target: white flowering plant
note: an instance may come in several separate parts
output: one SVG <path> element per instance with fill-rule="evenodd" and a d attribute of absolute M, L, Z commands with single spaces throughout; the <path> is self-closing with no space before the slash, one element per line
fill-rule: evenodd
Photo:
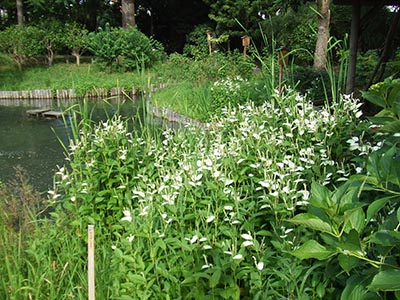
<path fill-rule="evenodd" d="M 341 98 L 340 103 L 317 109 L 304 98 L 289 90 L 283 96 L 276 95 L 260 107 L 251 103 L 221 110 L 223 115 L 214 117 L 208 128 L 187 127 L 175 130 L 165 129 L 158 135 L 144 129 L 141 133 L 130 131 L 126 122 L 117 116 L 93 126 L 82 125 L 69 149 L 70 166 L 61 170 L 57 176 L 52 201 L 61 205 L 60 214 L 66 213 L 75 232 L 81 237 L 86 224 L 96 224 L 99 242 L 110 247 L 102 255 L 109 258 L 112 279 L 108 285 L 111 298 L 204 299 L 238 299 L 240 295 L 252 298 L 274 296 L 284 298 L 305 293 L 315 299 L 327 283 L 321 279 L 321 273 L 310 274 L 308 265 L 294 258 L 287 252 L 311 235 L 300 235 L 301 229 L 294 229 L 285 221 L 306 208 L 309 202 L 311 181 L 330 187 L 347 178 L 354 171 L 347 156 L 334 155 L 339 147 L 345 152 L 351 151 L 349 145 L 338 136 L 357 127 L 357 99 Z M 297 288 L 302 280 L 314 287 L 308 290 Z M 296 276 L 289 279 L 282 275 L 296 268 Z"/>

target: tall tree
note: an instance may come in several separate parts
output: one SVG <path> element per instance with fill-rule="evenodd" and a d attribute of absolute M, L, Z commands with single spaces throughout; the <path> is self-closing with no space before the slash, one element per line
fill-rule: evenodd
<path fill-rule="evenodd" d="M 23 4 L 23 0 L 16 0 L 17 17 L 18 25 L 23 26 L 24 22 L 24 17 Z"/>
<path fill-rule="evenodd" d="M 134 0 L 121 0 L 121 4 L 122 22 L 122 28 L 127 29 L 136 25 L 135 18 L 135 7 Z"/>
<path fill-rule="evenodd" d="M 326 68 L 327 58 L 327 54 L 329 35 L 330 13 L 330 0 L 319 0 L 318 3 L 318 36 L 315 49 L 314 58 L 314 69 L 319 70 L 323 70 Z"/>

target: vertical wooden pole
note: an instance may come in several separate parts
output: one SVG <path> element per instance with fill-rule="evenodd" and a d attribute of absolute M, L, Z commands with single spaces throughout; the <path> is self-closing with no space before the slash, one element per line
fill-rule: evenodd
<path fill-rule="evenodd" d="M 94 259 L 94 225 L 88 225 L 88 299 L 91 300 L 95 300 L 95 280 Z"/>
<path fill-rule="evenodd" d="M 207 39 L 209 51 L 210 56 L 212 52 L 211 38 L 211 34 L 210 31 L 207 31 Z"/>

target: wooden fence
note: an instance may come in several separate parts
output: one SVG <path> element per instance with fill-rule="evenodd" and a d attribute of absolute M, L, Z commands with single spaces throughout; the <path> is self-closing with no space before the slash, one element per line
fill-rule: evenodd
<path fill-rule="evenodd" d="M 78 98 L 77 93 L 73 89 L 57 90 L 46 89 L 44 90 L 16 91 L 0 91 L 0 99 L 15 100 L 21 100 L 44 99 L 56 99 L 63 100 L 74 99 Z M 97 88 L 90 91 L 86 93 L 83 97 L 92 98 L 96 98 L 100 97 L 102 98 L 120 96 L 130 96 L 132 97 L 138 95 L 138 90 L 134 88 L 127 90 L 121 87 L 114 87 L 110 89 L 102 88 Z"/>

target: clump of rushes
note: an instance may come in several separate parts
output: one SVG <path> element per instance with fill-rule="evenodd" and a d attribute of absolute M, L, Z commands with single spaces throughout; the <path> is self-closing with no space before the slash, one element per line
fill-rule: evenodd
<path fill-rule="evenodd" d="M 300 234 L 302 229 L 292 229 L 286 220 L 307 206 L 311 182 L 315 181 L 327 186 L 333 186 L 353 173 L 350 145 L 346 141 L 359 123 L 359 102 L 349 97 L 343 97 L 326 107 L 317 109 L 304 98 L 291 91 L 287 91 L 279 96 L 275 93 L 270 101 L 258 107 L 252 104 L 224 109 L 221 116 L 212 119 L 211 126 L 206 129 L 189 127 L 177 130 L 165 129 L 159 135 L 143 129 L 140 133 L 130 131 L 127 123 L 117 116 L 93 126 L 81 125 L 69 147 L 70 168 L 60 168 L 50 200 L 59 205 L 57 216 L 62 220 L 65 216 L 78 237 L 83 235 L 88 223 L 96 224 L 97 238 L 104 247 L 100 256 L 109 256 L 109 291 L 111 299 L 239 299 L 240 295 L 246 299 L 263 299 L 268 298 L 303 299 L 305 294 L 312 300 L 324 295 L 328 298 L 334 294 L 319 277 L 324 271 L 314 272 L 321 265 L 317 264 L 311 270 L 309 266 L 286 253 L 310 236 Z"/>

